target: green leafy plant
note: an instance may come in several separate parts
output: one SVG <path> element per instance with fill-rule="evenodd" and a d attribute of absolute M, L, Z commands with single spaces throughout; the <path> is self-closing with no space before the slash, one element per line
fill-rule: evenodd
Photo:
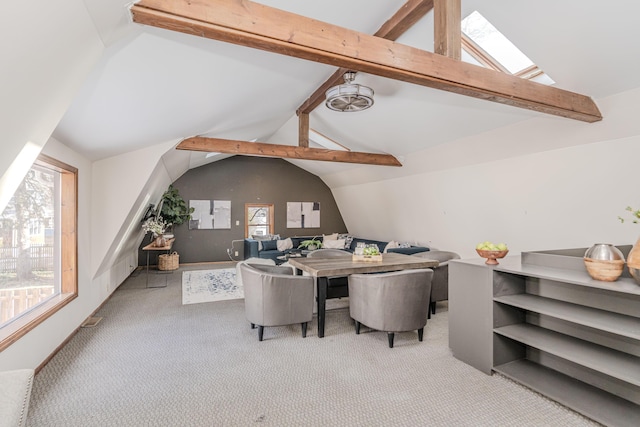
<path fill-rule="evenodd" d="M 177 189 L 170 185 L 169 187 L 162 196 L 160 216 L 170 225 L 179 225 L 191 219 L 191 215 L 194 211 L 194 208 L 189 208 Z"/>
<path fill-rule="evenodd" d="M 314 238 L 300 242 L 298 248 L 312 249 L 313 248 L 321 248 L 322 246 L 322 242 L 314 237 Z"/>
<path fill-rule="evenodd" d="M 640 209 L 636 210 L 635 210 L 630 206 L 628 206 L 625 210 L 631 213 L 632 219 L 631 218 L 632 223 L 637 224 L 640 222 Z M 622 223 L 626 222 L 624 218 L 620 216 L 618 216 L 619 221 Z"/>

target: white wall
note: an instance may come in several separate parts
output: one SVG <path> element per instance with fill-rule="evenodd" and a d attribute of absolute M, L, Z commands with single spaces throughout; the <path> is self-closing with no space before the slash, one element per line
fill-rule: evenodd
<path fill-rule="evenodd" d="M 11 177 L 8 172 L 12 163 L 27 144 L 31 144 L 36 148 L 35 156 L 44 145 L 64 114 L 75 94 L 90 70 L 102 54 L 104 47 L 82 0 L 37 0 L 25 2 L 19 1 L 3 2 L 0 17 L 0 51 L 2 55 L 2 65 L 0 69 L 0 115 L 2 122 L 0 129 L 0 138 L 3 154 L 0 158 L 0 209 L 4 209 L 4 204 L 11 196 L 31 165 L 28 161 L 20 168 L 11 170 Z"/>
<path fill-rule="evenodd" d="M 94 195 L 92 203 L 92 235 L 102 237 L 93 239 L 91 247 L 92 258 L 91 263 L 92 276 L 102 274 L 115 263 L 120 261 L 134 251 L 137 255 L 137 248 L 143 237 L 139 221 L 150 202 L 157 205 L 163 193 L 172 181 L 162 159 L 163 155 L 174 147 L 175 142 L 168 142 L 94 162 L 92 174 L 92 191 Z M 135 267 L 138 263 L 132 263 L 131 268 Z"/>
<path fill-rule="evenodd" d="M 523 251 L 578 247 L 587 247 L 597 242 L 632 244 L 640 234 L 640 226 L 627 223 L 621 225 L 617 218 L 629 204 L 640 208 L 640 193 L 637 180 L 640 155 L 640 121 L 635 117 L 640 105 L 640 90 L 636 89 L 599 101 L 605 118 L 602 123 L 584 124 L 564 119 L 543 117 L 421 152 L 410 158 L 406 169 L 394 177 L 378 172 L 374 181 L 369 169 L 363 168 L 350 176 L 333 176 L 323 177 L 331 186 L 348 229 L 354 235 L 385 240 L 411 241 L 457 252 L 464 257 L 476 257 L 475 244 L 485 240 L 508 243 L 512 255 Z"/>

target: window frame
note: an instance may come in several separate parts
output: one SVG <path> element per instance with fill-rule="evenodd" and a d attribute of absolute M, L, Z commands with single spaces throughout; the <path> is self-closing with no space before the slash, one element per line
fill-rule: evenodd
<path fill-rule="evenodd" d="M 64 307 L 78 296 L 78 260 L 77 227 L 78 217 L 77 213 L 78 201 L 78 169 L 41 153 L 33 164 L 60 173 L 60 272 L 60 283 L 61 289 L 60 294 L 52 297 L 47 301 L 24 313 L 0 329 L 0 352 L 5 349 L 42 323 Z"/>
<path fill-rule="evenodd" d="M 269 216 L 267 224 L 269 228 L 269 234 L 274 234 L 274 204 L 266 203 L 245 203 L 245 238 L 250 238 L 249 231 L 249 208 L 261 207 L 262 208 L 269 208 Z"/>

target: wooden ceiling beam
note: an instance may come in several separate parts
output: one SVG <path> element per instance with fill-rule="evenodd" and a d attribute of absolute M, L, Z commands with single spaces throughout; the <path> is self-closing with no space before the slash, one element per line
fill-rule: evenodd
<path fill-rule="evenodd" d="M 134 22 L 299 58 L 365 72 L 380 76 L 522 108 L 588 122 L 601 121 L 602 116 L 593 100 L 586 96 L 526 80 L 404 45 L 245 0 L 143 0 L 131 7 Z"/>
<path fill-rule="evenodd" d="M 405 32 L 432 9 L 434 4 L 434 0 L 409 0 L 373 34 L 374 36 L 394 41 Z M 295 114 L 309 113 L 324 102 L 326 91 L 332 87 L 344 83 L 343 75 L 350 70 L 346 68 L 338 68 L 331 76 L 312 93 L 308 99 L 304 101 L 297 110 Z"/>
<path fill-rule="evenodd" d="M 177 145 L 175 149 L 192 151 L 213 152 L 242 155 L 287 158 L 302 160 L 309 160 L 364 164 L 382 166 L 403 166 L 393 155 L 322 149 L 296 146 L 232 140 L 196 136 L 185 139 Z"/>
<path fill-rule="evenodd" d="M 309 113 L 303 113 L 298 116 L 299 126 L 299 132 L 298 130 L 299 137 L 299 141 L 298 145 L 301 147 L 309 147 Z"/>
<path fill-rule="evenodd" d="M 461 0 L 435 0 L 434 5 L 434 52 L 457 60 L 461 60 Z"/>

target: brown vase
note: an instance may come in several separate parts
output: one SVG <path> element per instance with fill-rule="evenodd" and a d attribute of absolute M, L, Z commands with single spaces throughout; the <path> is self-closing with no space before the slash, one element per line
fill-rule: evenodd
<path fill-rule="evenodd" d="M 166 240 L 163 235 L 159 235 L 161 236 L 156 237 L 154 244 L 157 247 L 162 247 L 166 246 Z"/>
<path fill-rule="evenodd" d="M 640 285 L 640 237 L 631 250 L 627 258 L 627 266 L 631 275 L 635 279 L 636 283 Z"/>

